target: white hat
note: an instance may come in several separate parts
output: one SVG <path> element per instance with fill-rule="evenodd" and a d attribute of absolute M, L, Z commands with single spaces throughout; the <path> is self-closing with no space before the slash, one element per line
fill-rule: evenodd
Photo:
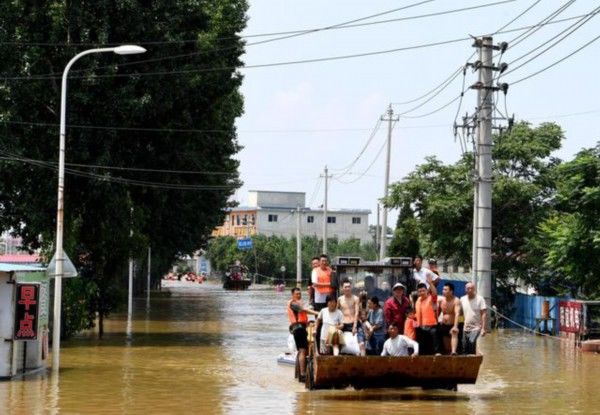
<path fill-rule="evenodd" d="M 401 288 L 405 290 L 406 290 L 406 288 L 403 284 L 398 282 L 399 283 L 394 284 L 393 288 L 391 289 L 394 290 L 398 288 Z"/>

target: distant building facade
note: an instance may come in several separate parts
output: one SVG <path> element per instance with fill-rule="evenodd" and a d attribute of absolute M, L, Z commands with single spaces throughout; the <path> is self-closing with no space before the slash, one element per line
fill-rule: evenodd
<path fill-rule="evenodd" d="M 324 210 L 306 207 L 306 194 L 302 192 L 290 192 L 250 190 L 249 195 L 249 205 L 236 207 L 229 210 L 223 225 L 216 228 L 213 232 L 213 236 L 229 236 L 240 237 L 259 234 L 270 236 L 296 237 L 297 224 L 297 207 L 301 209 L 301 216 L 300 231 L 302 236 L 313 236 L 322 237 Z M 365 243 L 371 242 L 372 238 L 369 233 L 368 217 L 371 212 L 365 209 L 333 209 L 327 211 L 328 237 L 341 240 L 358 239 Z"/>

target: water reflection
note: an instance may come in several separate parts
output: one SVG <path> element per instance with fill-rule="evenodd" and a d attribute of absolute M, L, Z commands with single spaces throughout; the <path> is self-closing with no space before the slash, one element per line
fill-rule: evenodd
<path fill-rule="evenodd" d="M 481 346 L 485 356 L 477 385 L 460 385 L 458 392 L 407 390 L 345 390 L 307 391 L 293 377 L 293 368 L 277 365 L 275 357 L 286 348 L 287 324 L 284 309 L 287 294 L 268 291 L 224 292 L 218 286 L 202 285 L 190 290 L 176 291 L 172 298 L 153 298 L 148 310 L 145 297 L 135 302 L 131 341 L 127 341 L 126 315 L 114 315 L 107 321 L 105 338 L 99 341 L 94 333 L 87 333 L 64 343 L 60 380 L 44 374 L 10 382 L 0 382 L 0 413 L 16 414 L 101 413 L 106 414 L 201 413 L 252 414 L 325 414 L 442 413 L 446 414 L 549 413 L 596 413 L 600 400 L 597 391 L 600 387 L 600 356 L 582 354 L 575 348 L 555 339 L 535 337 L 516 331 L 500 331 L 484 338 Z"/>

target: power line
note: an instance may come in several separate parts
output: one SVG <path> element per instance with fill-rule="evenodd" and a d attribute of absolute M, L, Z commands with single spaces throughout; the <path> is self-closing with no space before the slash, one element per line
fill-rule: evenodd
<path fill-rule="evenodd" d="M 579 52 L 592 44 L 597 41 L 600 37 L 599 35 L 572 52 L 566 56 L 555 62 L 531 74 L 510 83 L 512 85 L 514 85 L 529 79 L 536 76 L 557 65 L 561 63 L 567 59 L 573 56 Z"/>
<path fill-rule="evenodd" d="M 463 64 L 459 68 L 450 74 L 450 76 L 443 81 L 438 85 L 437 85 L 432 89 L 424 94 L 416 98 L 410 100 L 399 102 L 393 102 L 390 104 L 398 106 L 404 105 L 418 101 L 426 97 L 435 92 L 444 85 L 448 82 L 450 82 L 456 78 L 460 73 L 463 68 Z"/>
<path fill-rule="evenodd" d="M 527 13 L 539 3 L 542 1 L 538 0 L 528 7 L 514 18 L 504 25 L 499 28 L 494 34 L 495 34 L 503 30 L 510 25 L 523 16 Z"/>
<path fill-rule="evenodd" d="M 460 99 L 464 91 L 462 93 L 450 101 L 435 109 L 429 112 L 423 114 L 415 115 L 404 115 L 401 117 L 406 118 L 414 119 L 419 118 L 423 118 L 434 114 L 441 111 Z"/>
<path fill-rule="evenodd" d="M 111 176 L 96 174 L 75 169 L 65 168 L 65 172 L 74 176 L 89 178 L 107 182 L 151 188 L 177 190 L 232 190 L 238 187 L 237 185 L 195 185 L 176 183 L 153 182 L 149 181 L 131 179 L 115 176 Z M 0 153 L 7 155 L 4 159 L 10 158 L 12 161 L 16 161 L 56 171 L 58 170 L 58 166 L 49 162 L 22 157 L 0 150 Z"/>
<path fill-rule="evenodd" d="M 437 0 L 426 0 L 381 12 L 344 22 L 328 26 L 313 28 L 254 34 L 234 36 L 219 37 L 214 39 L 219 41 L 223 40 L 242 39 L 288 35 L 303 35 L 323 31 L 348 28 L 376 24 L 434 16 L 442 13 L 444 14 L 491 6 L 506 3 L 505 1 L 485 5 L 452 10 L 444 12 L 433 13 L 425 15 L 412 16 L 386 21 L 380 21 L 358 24 L 355 23 L 377 17 L 422 5 Z M 105 43 L 97 42 L 31 42 L 9 41 L 0 42 L 2 44 L 20 46 L 49 46 L 54 47 L 58 46 L 73 47 L 83 46 L 106 47 L 117 46 L 126 43 L 134 43 L 140 45 L 153 45 L 174 44 L 197 43 L 200 39 L 184 39 L 182 40 L 158 41 L 138 41 L 114 42 Z M 267 41 L 273 41 L 272 39 Z"/>
<path fill-rule="evenodd" d="M 508 41 L 511 49 L 531 36 L 538 31 L 547 24 L 549 24 L 553 22 L 554 18 L 561 14 L 577 0 L 569 0 L 557 9 L 556 9 L 551 13 L 538 22 L 538 24 L 533 26 L 523 33 Z M 562 21 L 554 21 L 557 23 Z"/>
<path fill-rule="evenodd" d="M 92 125 L 81 125 L 67 124 L 66 128 L 83 129 L 118 130 L 127 131 L 153 132 L 178 133 L 261 133 L 274 133 L 278 134 L 285 133 L 325 133 L 348 132 L 360 132 L 369 131 L 369 128 L 340 128 L 318 129 L 292 129 L 288 130 L 284 129 L 245 130 L 227 129 L 195 129 L 173 128 L 159 128 L 137 127 L 104 126 Z M 60 124 L 56 123 L 32 122 L 0 120 L 0 123 L 11 125 L 42 126 L 54 127 L 58 128 Z"/>
<path fill-rule="evenodd" d="M 199 68 L 186 70 L 147 72 L 120 74 L 107 74 L 83 76 L 70 76 L 69 80 L 78 79 L 113 78 L 151 76 L 193 74 L 218 71 L 222 71 L 250 69 L 283 66 L 341 60 L 380 55 L 404 51 L 440 46 L 464 41 L 470 39 L 470 37 L 463 37 L 454 39 L 415 45 L 383 50 L 343 55 L 315 58 L 290 61 L 273 62 L 262 64 L 248 65 L 241 67 L 231 66 Z M 16 76 L 14 77 L 0 76 L 0 79 L 7 81 L 10 80 L 48 80 L 59 79 L 62 77 L 56 76 L 34 75 L 32 76 Z"/>
<path fill-rule="evenodd" d="M 410 113 L 422 107 L 426 104 L 434 99 L 442 93 L 454 80 L 455 79 L 460 75 L 460 72 L 457 72 L 447 83 L 439 88 L 438 91 L 426 100 L 415 106 L 403 112 L 398 114 L 398 115 L 402 116 Z M 463 67 L 463 74 L 465 74 L 466 67 Z"/>
<path fill-rule="evenodd" d="M 368 147 L 379 130 L 381 124 L 381 120 L 379 117 L 369 136 L 367 140 L 357 156 L 353 159 L 351 163 L 339 169 L 330 169 L 336 171 L 341 171 L 343 172 L 338 174 L 338 177 L 343 177 L 344 173 L 351 169 L 362 156 Z"/>
<path fill-rule="evenodd" d="M 232 66 L 198 68 L 186 70 L 147 72 L 143 72 L 123 74 L 107 74 L 83 76 L 73 76 L 68 79 L 118 78 L 123 77 L 134 77 L 193 74 L 218 71 L 242 70 L 249 69 L 272 67 L 341 60 L 380 55 L 404 51 L 440 46 L 470 40 L 471 36 L 453 39 L 383 50 L 344 55 L 333 56 L 299 60 L 275 62 L 262 64 L 248 65 L 242 67 Z M 60 79 L 60 76 L 36 75 L 29 76 L 0 76 L 3 81 L 17 80 L 49 80 Z M 525 30 L 534 27 L 558 23 L 582 17 L 582 15 L 557 21 L 539 24 L 497 32 L 499 34 Z"/>
<path fill-rule="evenodd" d="M 504 76 L 514 72 L 536 59 L 543 54 L 554 47 L 582 27 L 597 15 L 600 11 L 600 7 L 596 7 L 590 16 L 585 17 L 565 29 L 542 44 L 545 44 L 564 34 L 563 36 L 543 49 L 532 57 L 521 64 L 513 68 L 505 73 Z M 509 66 L 540 49 L 541 45 L 523 54 L 509 63 Z"/>
<path fill-rule="evenodd" d="M 246 47 L 264 44 L 302 36 L 318 32 L 342 27 L 346 25 L 366 20 L 383 15 L 392 13 L 424 4 L 435 1 L 436 0 L 425 0 L 416 3 L 367 16 L 336 24 L 324 27 L 300 31 L 270 39 L 263 40 L 246 44 Z M 122 63 L 117 65 L 105 65 L 94 69 L 107 69 L 128 66 L 145 63 L 150 63 L 202 55 L 212 53 L 222 52 L 239 48 L 240 44 L 222 48 L 217 48 L 206 51 L 203 50 L 184 54 L 174 55 L 164 57 L 147 59 L 140 60 Z M 71 73 L 79 73 L 87 71 L 87 69 L 72 70 Z M 62 73 L 55 72 L 49 75 L 61 75 Z"/>
<path fill-rule="evenodd" d="M 337 181 L 343 184 L 351 184 L 356 182 L 366 175 L 377 161 L 381 155 L 385 147 L 387 142 L 384 140 L 383 144 L 380 148 L 375 157 L 366 169 L 354 179 L 347 181 L 340 180 L 340 178 L 338 177 L 334 177 L 336 181 Z"/>

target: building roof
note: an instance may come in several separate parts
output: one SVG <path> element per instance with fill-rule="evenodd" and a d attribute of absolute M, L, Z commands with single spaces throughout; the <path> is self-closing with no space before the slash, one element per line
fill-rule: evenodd
<path fill-rule="evenodd" d="M 292 211 L 296 211 L 296 209 L 291 207 L 283 207 L 279 206 L 275 207 L 263 206 L 258 207 L 240 206 L 235 207 L 226 209 L 229 212 L 235 212 L 252 211 L 265 210 Z M 328 209 L 328 214 L 371 214 L 371 210 L 367 209 Z M 322 213 L 324 209 L 320 209 L 306 208 L 302 207 L 301 209 L 303 213 L 321 212 Z"/>
<path fill-rule="evenodd" d="M 0 263 L 0 272 L 8 273 L 11 272 L 32 272 L 37 271 L 41 272 L 45 271 L 45 267 L 41 266 L 41 264 L 37 266 L 33 265 L 18 265 L 14 264 Z"/>
<path fill-rule="evenodd" d="M 301 192 L 287 191 L 283 191 L 265 190 L 249 190 L 248 192 L 268 193 L 272 193 L 291 194 L 306 194 L 306 192 Z"/>
<path fill-rule="evenodd" d="M 3 255 L 0 255 L 0 263 L 26 264 L 34 264 L 39 262 L 39 255 L 35 254 L 7 254 Z"/>

